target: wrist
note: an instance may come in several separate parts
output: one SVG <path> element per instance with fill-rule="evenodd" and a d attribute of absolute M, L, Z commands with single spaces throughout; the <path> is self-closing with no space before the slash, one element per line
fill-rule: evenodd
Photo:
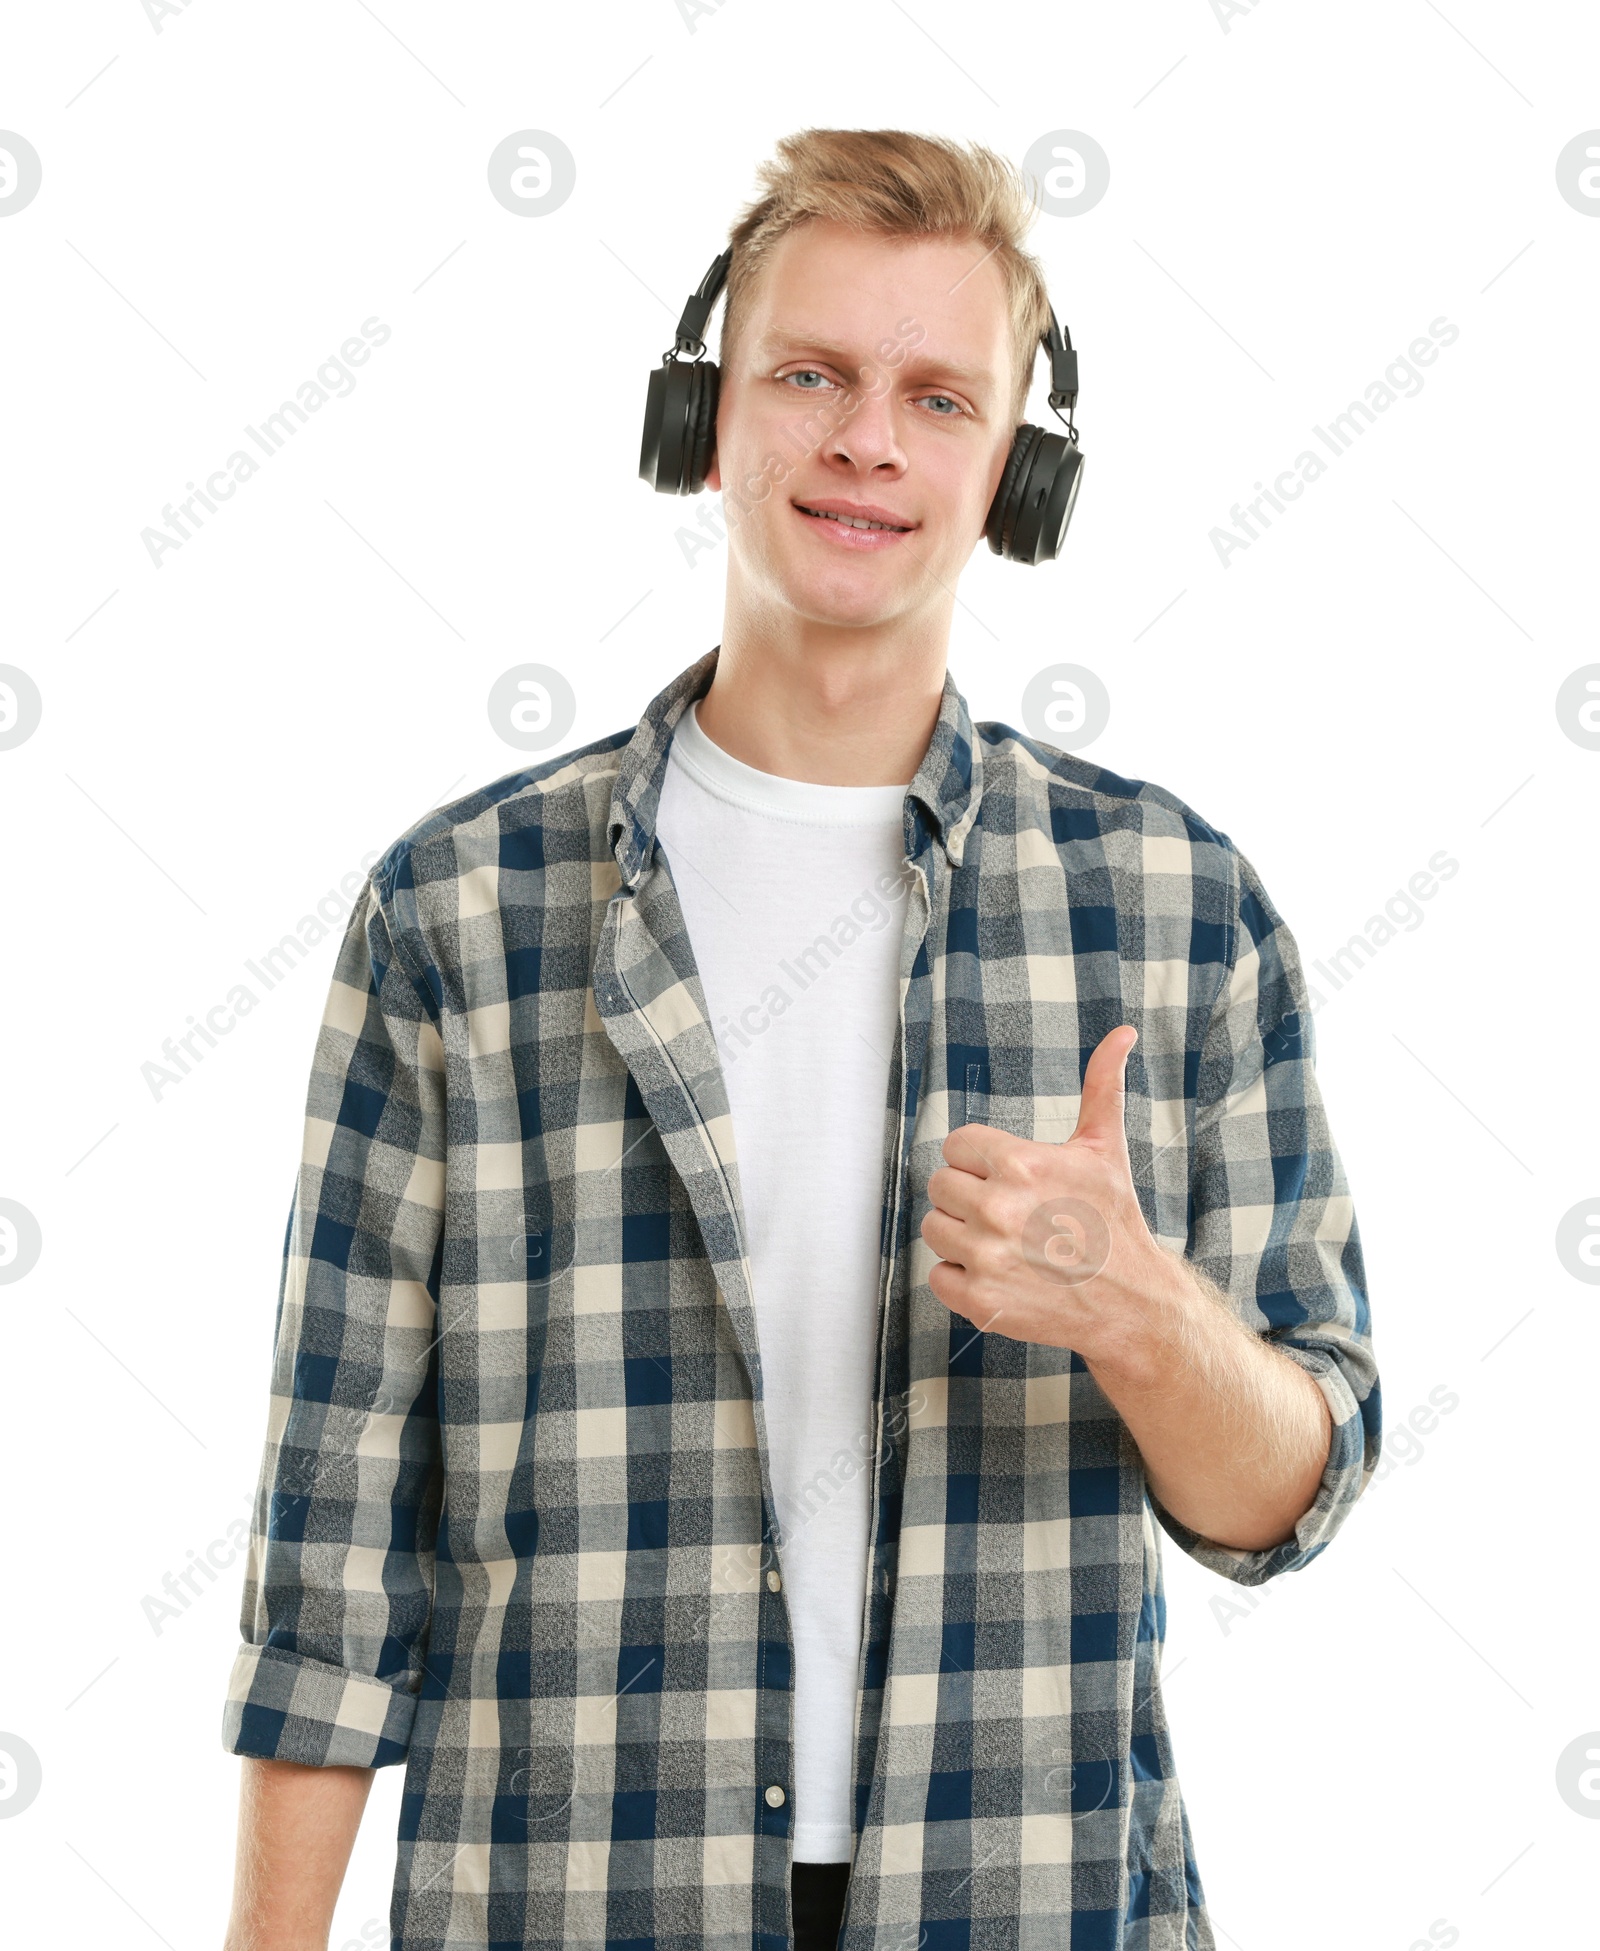
<path fill-rule="evenodd" d="M 286 1933 L 280 1930 L 248 1925 L 241 1929 L 230 1928 L 224 1940 L 223 1951 L 329 1951 L 329 1930 L 308 1933 L 297 1930 Z"/>
<path fill-rule="evenodd" d="M 1118 1306 L 1108 1314 L 1105 1330 L 1092 1349 L 1080 1351 L 1098 1383 L 1114 1403 L 1119 1396 L 1158 1394 L 1178 1366 L 1190 1361 L 1200 1310 L 1210 1305 L 1185 1259 L 1151 1239 L 1138 1282 L 1126 1288 Z"/>

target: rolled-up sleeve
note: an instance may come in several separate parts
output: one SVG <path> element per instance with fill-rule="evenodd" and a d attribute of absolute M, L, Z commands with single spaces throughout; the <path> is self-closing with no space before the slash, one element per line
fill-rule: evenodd
<path fill-rule="evenodd" d="M 1236 867 L 1227 966 L 1201 1052 L 1191 1155 L 1187 1257 L 1222 1289 L 1239 1319 L 1314 1377 L 1330 1410 L 1332 1427 L 1327 1461 L 1314 1502 L 1298 1521 L 1293 1538 L 1263 1550 L 1240 1550 L 1216 1544 L 1181 1524 L 1149 1493 L 1154 1512 L 1169 1535 L 1194 1559 L 1242 1585 L 1256 1585 L 1314 1559 L 1339 1530 L 1377 1466 L 1381 1439 L 1381 1405 L 1361 1244 L 1351 1193 L 1331 1134 L 1315 1073 L 1312 1010 L 1298 949 L 1249 860 L 1228 843 Z"/>
<path fill-rule="evenodd" d="M 318 1765 L 382 1766 L 405 1757 L 427 1644 L 440 1481 L 435 1344 L 445 1180 L 445 1066 L 437 1010 L 415 959 L 400 956 L 381 861 L 358 895 L 339 953 L 318 1038 L 306 1106 L 304 1141 L 282 1262 L 267 1435 L 247 1556 L 240 1647 L 229 1684 L 222 1738 L 232 1752 Z"/>

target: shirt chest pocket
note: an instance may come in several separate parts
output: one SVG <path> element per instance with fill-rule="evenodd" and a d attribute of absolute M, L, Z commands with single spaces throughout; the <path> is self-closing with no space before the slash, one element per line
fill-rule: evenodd
<path fill-rule="evenodd" d="M 974 1061 L 965 1065 L 965 1086 L 956 1107 L 959 1112 L 958 1123 L 978 1123 L 1028 1139 L 1036 1138 L 1036 1098 L 1031 1091 L 1026 1094 L 992 1089 L 988 1062 Z"/>

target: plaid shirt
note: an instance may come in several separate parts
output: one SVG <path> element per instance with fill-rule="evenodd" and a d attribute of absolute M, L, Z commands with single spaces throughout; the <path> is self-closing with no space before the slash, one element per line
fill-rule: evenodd
<path fill-rule="evenodd" d="M 343 941 L 317 1048 L 280 1290 L 271 1414 L 223 1738 L 234 1752 L 317 1764 L 406 1765 L 392 1934 L 404 1951 L 563 1945 L 602 1951 L 780 1951 L 790 1940 L 792 1650 L 729 1100 L 678 899 L 653 829 L 673 725 L 714 674 L 714 649 L 656 696 L 636 727 L 514 773 L 423 818 L 374 866 Z M 883 1178 L 871 1543 L 856 1708 L 853 1859 L 841 1951 L 1204 1951 L 1213 1945 L 1159 1681 L 1165 1614 L 1158 1526 L 1198 1561 L 1247 1586 L 1310 1562 L 1339 1528 L 1378 1461 L 1379 1401 L 1355 1212 L 1315 1082 L 1309 1001 L 1296 946 L 1245 856 L 1172 794 L 970 715 L 948 674 L 936 726 L 903 805 L 908 884 Z M 1127 1066 L 1126 1125 L 1136 1192 L 1151 1232 L 1219 1282 L 1243 1320 L 1315 1377 L 1332 1411 L 1332 1443 L 1316 1500 L 1285 1544 L 1244 1552 L 1201 1539 L 1155 1502 L 1130 1434 L 1077 1353 L 978 1331 L 932 1296 L 920 1223 L 948 1131 L 974 1118 L 1041 1141 L 1071 1136 L 1088 1053 L 1120 1023 L 1141 1031 Z"/>

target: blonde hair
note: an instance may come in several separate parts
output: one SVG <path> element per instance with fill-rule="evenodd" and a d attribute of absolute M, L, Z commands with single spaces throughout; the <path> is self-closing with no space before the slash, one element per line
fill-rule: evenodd
<path fill-rule="evenodd" d="M 1049 329 L 1050 306 L 1041 265 L 1021 244 L 1039 209 L 1026 178 L 1010 162 L 986 147 L 897 130 L 807 129 L 780 139 L 777 157 L 759 166 L 760 195 L 743 208 L 729 234 L 731 250 L 718 359 L 725 366 L 738 337 L 760 270 L 779 239 L 808 220 L 830 220 L 885 237 L 968 237 L 993 256 L 1004 283 L 1010 319 L 1013 369 L 1012 423 L 1021 423 L 1042 335 Z"/>

